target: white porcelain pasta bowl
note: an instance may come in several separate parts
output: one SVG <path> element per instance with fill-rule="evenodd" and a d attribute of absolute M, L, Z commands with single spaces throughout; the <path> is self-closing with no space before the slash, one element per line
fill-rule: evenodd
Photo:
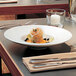
<path fill-rule="evenodd" d="M 22 44 L 28 46 L 40 47 L 44 47 L 51 46 L 63 43 L 69 40 L 69 38 L 70 40 L 72 36 L 71 32 L 70 32 L 67 30 L 62 28 L 56 27 L 45 25 L 26 25 L 28 26 L 25 25 L 23 26 L 19 26 L 11 28 L 5 31 L 4 34 L 5 38 L 7 38 L 7 39 L 16 43 Z M 32 28 L 37 28 L 37 27 L 42 29 L 44 33 L 50 36 L 53 36 L 54 38 L 55 39 L 51 42 L 47 43 L 31 43 L 24 41 L 23 36 L 25 36 L 30 33 L 30 30 L 34 29 Z"/>

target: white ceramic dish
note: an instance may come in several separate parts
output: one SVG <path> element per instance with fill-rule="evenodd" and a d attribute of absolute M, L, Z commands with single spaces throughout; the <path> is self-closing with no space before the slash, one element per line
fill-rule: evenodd
<path fill-rule="evenodd" d="M 19 26 L 11 28 L 5 31 L 4 35 L 5 37 L 6 38 L 12 41 L 17 43 L 22 44 L 29 46 L 42 47 L 51 46 L 63 43 L 69 40 L 69 38 L 70 40 L 72 36 L 71 32 L 70 32 L 67 30 L 60 28 L 51 26 L 43 25 L 29 25 L 25 26 Z M 30 30 L 34 29 L 32 28 L 37 28 L 37 27 L 41 28 L 45 34 L 52 36 L 51 35 L 55 38 L 54 39 L 52 42 L 48 43 L 39 43 L 41 44 L 37 43 L 29 43 L 24 41 L 23 37 L 30 33 Z"/>

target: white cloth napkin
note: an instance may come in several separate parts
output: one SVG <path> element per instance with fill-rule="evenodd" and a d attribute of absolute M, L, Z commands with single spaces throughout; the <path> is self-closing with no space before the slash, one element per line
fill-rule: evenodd
<path fill-rule="evenodd" d="M 13 3 L 17 2 L 17 0 L 0 0 L 0 3 Z"/>

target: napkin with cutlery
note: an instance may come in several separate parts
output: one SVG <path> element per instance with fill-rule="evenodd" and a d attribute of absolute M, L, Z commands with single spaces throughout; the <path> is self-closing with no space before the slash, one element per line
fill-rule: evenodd
<path fill-rule="evenodd" d="M 18 1 L 16 0 L 0 0 L 0 3 L 16 3 Z"/>
<path fill-rule="evenodd" d="M 49 70 L 62 69 L 67 68 L 71 68 L 76 67 L 76 52 L 72 52 L 70 53 L 65 53 L 53 54 L 45 55 L 30 57 L 24 57 L 22 58 L 23 64 L 27 67 L 30 72 L 36 72 Z"/>

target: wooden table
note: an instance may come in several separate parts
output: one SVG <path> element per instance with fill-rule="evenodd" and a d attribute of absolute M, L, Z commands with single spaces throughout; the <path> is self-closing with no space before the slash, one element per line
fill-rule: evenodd
<path fill-rule="evenodd" d="M 18 44 L 8 40 L 4 37 L 4 32 L 8 29 L 3 29 L 5 30 L 0 30 L 0 55 L 6 64 L 8 68 L 13 76 L 47 76 L 45 75 L 52 76 L 76 76 L 76 68 L 68 69 L 58 70 L 50 71 L 35 73 L 30 73 L 27 69 L 22 62 L 22 57 L 25 55 L 27 55 L 26 48 L 28 46 Z M 30 25 L 31 24 L 35 24 L 35 23 L 37 24 L 41 24 L 45 25 L 46 23 L 46 19 L 44 18 L 40 18 L 42 19 L 32 19 L 20 20 L 16 20 L 4 21 L 0 21 L 0 25 L 4 24 L 8 25 L 6 24 L 16 24 L 14 25 L 22 24 L 22 25 L 27 23 L 28 21 Z M 76 44 L 76 33 L 75 35 L 76 28 L 76 24 L 70 22 L 66 22 L 65 20 L 65 24 L 64 28 L 72 32 L 73 37 L 68 41 L 66 42 L 69 46 L 70 45 Z M 76 49 L 74 48 L 72 48 L 71 51 L 76 51 Z M 65 46 L 61 45 L 56 45 L 60 47 L 60 46 L 65 48 Z M 65 51 L 61 51 L 62 53 Z M 57 49 L 59 50 L 59 48 L 56 48 Z M 55 46 L 54 49 L 55 50 Z"/>
<path fill-rule="evenodd" d="M 16 3 L 2 4 L 0 4 L 0 15 L 3 15 L 16 14 L 14 15 L 19 14 L 26 14 L 39 13 L 45 13 L 46 11 L 46 9 L 53 8 L 60 8 L 64 9 L 68 12 L 69 11 L 69 7 L 68 0 L 18 0 L 18 2 Z"/>

